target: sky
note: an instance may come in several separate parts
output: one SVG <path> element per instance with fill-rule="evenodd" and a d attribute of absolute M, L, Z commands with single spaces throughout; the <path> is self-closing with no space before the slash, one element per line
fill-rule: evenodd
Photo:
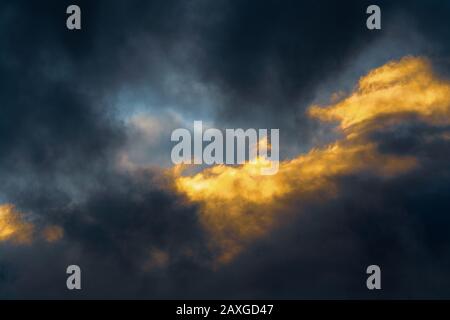
<path fill-rule="evenodd" d="M 376 1 L 381 10 L 381 30 L 366 29 L 368 1 L 336 1 L 164 0 L 97 1 L 2 0 L 0 10 L 0 299 L 106 299 L 333 299 L 450 298 L 450 168 L 450 1 Z M 171 162 L 171 132 L 178 128 L 192 129 L 194 119 L 211 128 L 278 128 L 280 132 L 280 171 L 270 176 L 254 174 L 259 165 L 180 167 Z M 366 289 L 366 267 L 375 263 L 382 271 L 382 290 Z M 82 269 L 82 290 L 66 289 L 66 267 L 75 264 Z M 66 7 L 76 3 L 81 9 L 81 30 L 66 29 Z"/>

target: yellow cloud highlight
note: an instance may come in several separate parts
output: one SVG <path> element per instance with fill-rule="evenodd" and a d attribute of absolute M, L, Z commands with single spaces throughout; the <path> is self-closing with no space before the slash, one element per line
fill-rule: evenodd
<path fill-rule="evenodd" d="M 314 150 L 293 160 L 280 162 L 279 172 L 275 175 L 269 176 L 260 175 L 258 167 L 259 163 L 248 163 L 240 167 L 215 166 L 193 176 L 179 176 L 176 181 L 176 186 L 178 191 L 185 194 L 190 201 L 200 206 L 201 223 L 212 237 L 211 246 L 219 251 L 218 262 L 227 262 L 236 256 L 248 243 L 264 235 L 278 222 L 276 214 L 282 214 L 280 209 L 287 197 L 295 194 L 296 197 L 310 198 L 319 193 L 322 200 L 335 195 L 337 191 L 337 186 L 333 180 L 337 176 L 364 170 L 371 170 L 382 175 L 391 176 L 408 170 L 416 165 L 415 159 L 410 157 L 398 157 L 382 155 L 377 152 L 374 144 L 360 145 L 346 145 L 342 143 L 336 143 L 325 148 Z"/>
<path fill-rule="evenodd" d="M 309 109 L 310 115 L 326 121 L 339 121 L 342 129 L 346 130 L 358 124 L 375 119 L 376 117 L 398 115 L 405 113 L 411 113 L 432 124 L 450 124 L 450 86 L 448 81 L 441 80 L 433 74 L 430 62 L 426 58 L 406 57 L 398 61 L 390 62 L 383 66 L 375 69 L 360 79 L 355 91 L 349 96 L 337 103 L 327 107 L 313 106 Z"/>
<path fill-rule="evenodd" d="M 59 241 L 64 235 L 64 231 L 62 227 L 55 225 L 49 225 L 42 228 L 37 227 L 31 222 L 26 220 L 24 214 L 16 209 L 14 205 L 10 204 L 0 204 L 0 243 L 5 242 L 9 242 L 21 245 L 31 245 L 38 235 L 47 242 L 51 243 Z"/>
<path fill-rule="evenodd" d="M 23 218 L 23 214 L 19 212 L 15 209 L 13 205 L 9 204 L 0 205 L 0 242 L 9 241 L 20 244 L 27 244 L 31 243 L 33 234 L 34 228 L 33 224 L 25 221 Z"/>
<path fill-rule="evenodd" d="M 173 169 L 176 189 L 185 196 L 188 202 L 197 205 L 200 211 L 200 220 L 211 239 L 210 245 L 218 252 L 217 262 L 222 263 L 229 262 L 251 242 L 265 235 L 277 225 L 286 220 L 282 218 L 290 198 L 322 201 L 339 194 L 338 177 L 365 171 L 389 178 L 411 170 L 418 165 L 415 157 L 383 154 L 378 151 L 376 142 L 370 140 L 365 133 L 375 128 L 380 129 L 380 124 L 394 118 L 412 114 L 431 124 L 448 123 L 450 114 L 450 84 L 433 75 L 430 63 L 424 58 L 405 57 L 399 61 L 394 61 L 372 71 L 360 79 L 358 85 L 352 93 L 346 97 L 341 94 L 332 96 L 333 104 L 325 107 L 313 106 L 309 108 L 309 115 L 325 121 L 336 121 L 344 136 L 330 145 L 312 150 L 293 159 L 280 162 L 278 174 L 270 176 L 259 175 L 259 166 L 267 166 L 267 160 L 262 159 L 239 166 L 216 166 L 208 168 L 197 174 L 183 176 L 179 167 Z"/>

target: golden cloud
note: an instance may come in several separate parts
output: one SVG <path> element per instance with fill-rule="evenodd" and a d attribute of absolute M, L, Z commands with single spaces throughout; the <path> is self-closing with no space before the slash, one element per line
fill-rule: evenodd
<path fill-rule="evenodd" d="M 20 244 L 27 244 L 31 243 L 34 230 L 33 224 L 24 220 L 23 214 L 16 210 L 13 205 L 9 204 L 0 205 L 0 242 L 9 241 Z"/>
<path fill-rule="evenodd" d="M 431 124 L 450 124 L 450 87 L 449 82 L 438 78 L 433 74 L 430 62 L 426 58 L 406 57 L 398 61 L 394 61 L 373 70 L 359 80 L 358 85 L 353 93 L 344 99 L 337 103 L 326 107 L 312 106 L 309 110 L 310 115 L 326 121 L 340 121 L 340 129 L 347 130 L 354 128 L 359 124 L 370 122 L 379 117 L 387 117 L 409 113 L 419 117 L 424 121 Z"/>
<path fill-rule="evenodd" d="M 47 226 L 40 230 L 42 232 L 36 232 L 36 227 L 32 222 L 27 220 L 24 214 L 16 209 L 14 205 L 10 204 L 2 204 L 0 207 L 0 243 L 3 242 L 9 241 L 16 244 L 25 245 L 31 244 L 35 239 L 36 233 L 41 234 L 44 240 L 50 243 L 58 241 L 63 237 L 64 231 L 60 226 L 54 225 Z"/>
<path fill-rule="evenodd" d="M 432 73 L 431 64 L 423 57 L 406 57 L 398 61 L 393 61 L 373 70 L 361 78 L 353 92 L 328 106 L 311 106 L 308 110 L 309 115 L 323 121 L 336 121 L 343 137 L 329 145 L 314 149 L 291 160 L 281 161 L 278 174 L 270 176 L 259 175 L 259 166 L 266 166 L 265 159 L 259 159 L 254 163 L 247 163 L 239 167 L 219 165 L 208 168 L 197 174 L 184 176 L 177 167 L 173 171 L 177 191 L 184 195 L 189 202 L 199 206 L 201 223 L 210 236 L 212 246 L 218 253 L 218 263 L 225 263 L 233 259 L 246 245 L 268 233 L 275 226 L 283 222 L 283 206 L 289 197 L 293 196 L 298 199 L 313 199 L 319 195 L 321 200 L 338 195 L 339 187 L 335 179 L 340 176 L 366 171 L 385 177 L 394 177 L 412 169 L 419 164 L 415 157 L 385 154 L 379 153 L 377 143 L 369 139 L 366 133 L 393 119 L 406 118 L 405 115 L 413 115 L 430 124 L 448 124 L 450 119 L 450 83 L 440 79 Z"/>

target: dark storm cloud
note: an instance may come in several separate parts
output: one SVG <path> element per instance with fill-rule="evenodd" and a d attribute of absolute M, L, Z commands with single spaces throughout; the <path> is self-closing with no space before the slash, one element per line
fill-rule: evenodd
<path fill-rule="evenodd" d="M 159 267 L 173 267 L 183 263 L 183 257 L 201 254 L 203 249 L 197 247 L 202 235 L 197 226 L 194 209 L 178 206 L 176 197 L 168 193 L 155 190 L 152 185 L 152 173 L 145 176 L 149 180 L 138 184 L 115 170 L 115 154 L 125 142 L 127 133 L 123 125 L 114 115 L 115 111 L 107 99 L 124 83 L 133 85 L 145 73 L 158 78 L 158 57 L 152 60 L 153 50 L 141 51 L 138 43 L 133 43 L 134 36 L 144 33 L 154 41 L 158 56 L 174 42 L 169 35 L 177 28 L 176 19 L 183 19 L 178 13 L 181 4 L 142 1 L 129 4 L 122 2 L 80 2 L 83 12 L 83 30 L 78 33 L 69 33 L 65 27 L 65 10 L 69 2 L 43 1 L 6 1 L 1 4 L 2 29 L 0 35 L 3 47 L 0 64 L 1 77 L 0 90 L 1 102 L 0 139 L 1 167 L 1 200 L 15 204 L 19 210 L 32 213 L 35 225 L 56 224 L 64 228 L 64 240 L 52 247 L 37 238 L 32 246 L 19 247 L 8 243 L 2 244 L 0 297 L 53 297 L 67 294 L 64 280 L 66 266 L 75 262 L 87 267 L 84 271 L 92 287 L 90 295 L 114 295 L 110 287 L 116 285 L 126 291 L 128 296 L 138 295 L 140 291 L 135 284 L 144 282 L 139 275 L 148 274 L 150 285 L 143 284 L 144 295 L 151 296 L 154 289 L 161 296 L 171 285 L 166 286 L 164 272 L 158 272 Z M 141 69 L 144 55 L 150 57 L 149 67 Z"/>
<path fill-rule="evenodd" d="M 423 167 L 397 180 L 384 180 L 370 175 L 342 178 L 342 196 L 328 203 L 307 205 L 293 202 L 291 208 L 306 208 L 292 226 L 275 233 L 230 265 L 214 271 L 210 268 L 211 256 L 198 221 L 196 208 L 182 204 L 182 200 L 169 191 L 162 191 L 154 180 L 160 173 L 139 173 L 140 179 L 116 171 L 114 155 L 130 140 L 122 122 L 117 119 L 113 101 L 120 89 L 151 91 L 156 94 L 152 101 L 162 109 L 171 105 L 198 118 L 204 111 L 188 93 L 175 94 L 166 76 L 173 73 L 215 88 L 220 99 L 212 112 L 217 124 L 248 127 L 281 127 L 284 141 L 307 143 L 317 125 L 305 118 L 304 110 L 314 98 L 317 86 L 351 67 L 355 57 L 374 43 L 385 38 L 419 34 L 429 40 L 425 46 L 411 43 L 410 53 L 429 54 L 445 77 L 449 49 L 448 3 L 442 2 L 381 2 L 384 30 L 369 33 L 365 27 L 365 9 L 370 2 L 299 1 L 76 1 L 82 8 L 83 30 L 70 33 L 65 27 L 65 9 L 73 1 L 3 1 L 0 5 L 0 178 L 0 198 L 38 216 L 38 222 L 61 225 L 65 231 L 64 239 L 55 245 L 38 241 L 31 246 L 0 245 L 0 297 L 80 297 L 65 289 L 65 266 L 74 263 L 82 266 L 85 289 L 81 297 L 249 297 L 372 297 L 365 290 L 365 265 L 375 263 L 382 265 L 385 297 L 448 296 L 447 284 L 449 259 L 445 256 L 450 240 L 447 236 L 449 200 L 448 143 L 438 136 L 442 131 L 419 123 L 371 137 L 382 142 L 381 152 L 412 154 L 422 159 Z M 162 251 L 161 262 L 152 262 L 152 250 Z M 402 24 L 402 17 L 414 22 L 410 25 Z M 423 137 L 436 137 L 432 143 Z"/>
<path fill-rule="evenodd" d="M 212 26 L 211 34 L 207 39 L 210 45 L 207 49 L 210 55 L 203 67 L 207 76 L 228 87 L 231 92 L 244 101 L 239 101 L 233 109 L 223 111 L 232 117 L 243 112 L 250 113 L 244 116 L 254 117 L 265 112 L 294 111 L 296 101 L 305 95 L 310 97 L 317 81 L 321 81 L 328 73 L 333 73 L 346 65 L 353 51 L 377 37 L 375 34 L 370 34 L 363 28 L 365 16 L 361 14 L 366 6 L 359 1 L 340 3 L 328 1 L 323 2 L 275 1 L 262 1 L 257 3 L 250 1 L 237 1 L 229 3 L 222 20 L 217 26 Z M 242 102 L 247 108 L 240 111 Z"/>
<path fill-rule="evenodd" d="M 66 8 L 71 2 L 67 1 L 4 1 L 1 5 L 1 18 L 3 27 L 0 31 L 0 38 L 2 42 L 0 92 L 1 100 L 0 138 L 1 170 L 3 185 L 1 192 L 13 201 L 28 209 L 25 202 L 48 201 L 72 201 L 65 193 L 79 193 L 99 183 L 110 171 L 117 148 L 125 143 L 127 133 L 115 116 L 116 110 L 111 98 L 122 85 L 133 85 L 145 74 L 147 78 L 158 78 L 158 61 L 166 48 L 177 42 L 171 38 L 178 26 L 173 20 L 183 20 L 179 10 L 183 5 L 179 3 L 139 1 L 127 4 L 120 1 L 106 3 L 87 1 L 78 3 L 82 8 L 83 29 L 78 32 L 70 32 L 65 28 Z M 135 36 L 144 33 L 154 42 L 155 53 L 147 47 L 140 51 L 139 42 L 134 43 Z M 150 61 L 141 61 L 145 55 Z"/>
<path fill-rule="evenodd" d="M 4 34 L 8 50 L 6 61 L 15 60 L 20 66 L 9 71 L 9 79 L 14 79 L 12 73 L 25 75 L 30 73 L 44 82 L 33 90 L 59 85 L 69 88 L 76 97 L 66 97 L 69 101 L 85 98 L 83 114 L 90 120 L 89 113 L 93 109 L 102 114 L 111 112 L 111 94 L 124 88 L 136 91 L 155 92 L 154 97 L 143 97 L 152 103 L 163 106 L 176 106 L 184 112 L 188 107 L 194 118 L 204 117 L 198 98 L 189 99 L 189 92 L 176 95 L 174 88 L 177 84 L 167 84 L 167 73 L 190 75 L 190 80 L 215 88 L 219 96 L 209 108 L 219 126 L 281 128 L 282 139 L 287 143 L 308 142 L 314 125 L 304 116 L 304 110 L 314 97 L 314 87 L 325 78 L 329 78 L 350 64 L 354 54 L 382 36 L 383 32 L 369 34 L 365 28 L 365 4 L 358 1 L 339 3 L 331 1 L 311 2 L 288 1 L 281 4 L 275 1 L 252 2 L 248 1 L 196 1 L 188 3 L 177 1 L 135 1 L 128 3 L 117 1 L 79 2 L 83 16 L 83 30 L 69 33 L 64 27 L 66 15 L 57 12 L 64 12 L 68 2 L 41 1 L 31 4 L 27 1 L 7 3 L 9 24 L 17 26 Z M 34 104 L 55 105 L 51 102 L 37 100 Z M 24 77 L 23 82 L 36 83 L 36 79 Z M 192 91 L 188 84 L 185 90 Z"/>
<path fill-rule="evenodd" d="M 337 3 L 333 1 L 311 2 L 288 1 L 281 3 L 274 1 L 221 1 L 217 2 L 199 1 L 188 3 L 177 1 L 133 1 L 129 3 L 118 1 L 87 1 L 78 3 L 83 9 L 83 30 L 69 33 L 65 28 L 65 9 L 70 2 L 39 1 L 31 3 L 27 1 L 11 2 L 4 3 L 4 20 L 14 28 L 4 28 L 2 34 L 6 47 L 2 66 L 7 82 L 2 87 L 5 92 L 27 92 L 28 101 L 21 102 L 22 108 L 17 108 L 18 101 L 7 102 L 15 111 L 2 128 L 10 135 L 15 124 L 25 133 L 42 125 L 48 137 L 65 142 L 71 141 L 86 154 L 91 154 L 89 148 L 107 144 L 101 139 L 112 131 L 119 136 L 118 128 L 112 127 L 106 116 L 114 111 L 113 94 L 124 88 L 155 92 L 156 97 L 141 97 L 163 107 L 177 105 L 185 111 L 188 107 L 196 118 L 204 117 L 197 100 L 189 102 L 188 94 L 174 94 L 174 84 L 167 85 L 167 73 L 193 75 L 191 80 L 216 87 L 219 95 L 215 106 L 210 106 L 219 126 L 281 128 L 282 140 L 289 144 L 307 145 L 316 126 L 304 115 L 304 110 L 315 97 L 315 87 L 351 65 L 357 53 L 385 35 L 388 31 L 368 32 L 365 25 L 367 3 L 356 1 Z M 403 3 L 393 4 L 387 2 L 379 4 L 383 7 L 383 24 L 389 27 L 397 23 L 399 8 L 408 7 Z M 414 14 L 420 13 L 416 24 L 426 24 L 428 13 L 439 9 L 434 5 L 421 10 L 414 10 Z M 45 159 L 45 152 L 59 154 L 56 150 L 43 151 L 37 141 L 35 155 L 42 163 Z M 445 33 L 427 32 L 444 40 Z M 55 142 L 46 144 L 55 148 L 62 143 Z M 64 108 L 55 106 L 68 104 Z M 7 134 L 5 140 L 12 141 Z M 95 132 L 100 126 L 103 131 Z M 109 139 L 109 143 L 118 139 Z"/>
<path fill-rule="evenodd" d="M 93 192 L 85 203 L 58 208 L 46 213 L 52 221 L 65 229 L 64 239 L 52 245 L 38 240 L 31 246 L 1 245 L 2 257 L 0 264 L 2 287 L 0 291 L 0 298 L 30 298 L 41 297 L 45 298 L 96 297 L 160 298 L 173 296 L 177 291 L 177 287 L 181 290 L 179 280 L 190 285 L 203 273 L 209 269 L 210 254 L 204 244 L 203 233 L 198 224 L 194 207 L 180 206 L 171 194 L 156 190 L 150 184 L 152 177 L 148 172 L 140 172 L 140 178 L 125 176 L 116 176 L 114 183 Z M 73 295 L 65 287 L 65 269 L 72 264 L 80 265 L 83 271 L 83 292 L 79 295 Z M 159 259 L 154 252 L 158 253 L 164 257 Z"/>

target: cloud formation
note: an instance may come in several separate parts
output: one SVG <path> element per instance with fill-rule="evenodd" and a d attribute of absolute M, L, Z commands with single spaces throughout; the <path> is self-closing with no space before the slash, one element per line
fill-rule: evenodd
<path fill-rule="evenodd" d="M 281 298 L 372 297 L 365 288 L 365 266 L 376 262 L 382 267 L 384 288 L 379 297 L 449 297 L 448 249 L 450 162 L 448 124 L 449 32 L 448 3 L 440 1 L 380 1 L 383 20 L 380 32 L 369 32 L 365 27 L 367 1 L 204 1 L 76 1 L 82 9 L 83 27 L 78 33 L 65 29 L 65 9 L 72 1 L 49 1 L 3 0 L 0 5 L 0 156 L 0 298 Z M 254 175 L 255 166 L 207 168 L 196 175 L 178 172 L 169 167 L 171 130 L 191 124 L 196 119 L 216 128 L 281 128 L 280 172 L 271 178 Z M 76 263 L 83 269 L 83 291 L 75 293 L 65 289 L 66 266 Z"/>
<path fill-rule="evenodd" d="M 381 176 L 392 177 L 410 171 L 418 165 L 417 159 L 412 155 L 404 155 L 379 153 L 377 142 L 370 138 L 373 131 L 382 131 L 386 125 L 391 128 L 397 124 L 408 122 L 407 116 L 418 116 L 420 120 L 434 124 L 448 124 L 450 113 L 450 82 L 439 79 L 433 74 L 429 62 L 423 58 L 406 57 L 398 61 L 393 61 L 373 70 L 360 79 L 354 91 L 337 102 L 325 107 L 312 106 L 309 110 L 310 115 L 325 121 L 337 120 L 343 137 L 332 144 L 314 149 L 291 160 L 281 161 L 279 174 L 271 176 L 259 176 L 260 163 L 248 163 L 241 167 L 215 166 L 193 176 L 182 176 L 177 178 L 177 189 L 186 195 L 190 201 L 200 204 L 203 224 L 210 234 L 215 244 L 223 251 L 219 259 L 227 262 L 242 249 L 246 242 L 262 236 L 277 222 L 283 221 L 282 212 L 290 205 L 286 198 L 293 197 L 304 199 L 313 198 L 322 201 L 339 193 L 339 185 L 335 183 L 337 177 L 368 171 Z"/>
<path fill-rule="evenodd" d="M 32 235 L 34 227 L 31 223 L 24 221 L 21 213 L 16 211 L 13 205 L 8 204 L 4 204 L 0 206 L 0 241 L 11 241 L 20 244 L 26 244 L 31 242 Z"/>

